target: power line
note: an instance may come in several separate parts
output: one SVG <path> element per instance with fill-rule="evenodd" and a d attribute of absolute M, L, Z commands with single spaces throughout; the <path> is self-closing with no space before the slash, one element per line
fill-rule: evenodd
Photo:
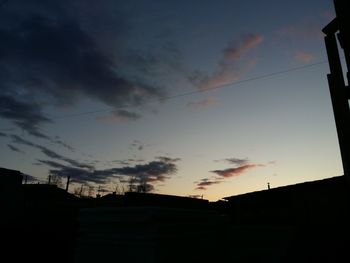
<path fill-rule="evenodd" d="M 284 74 L 295 71 L 323 64 L 328 63 L 328 60 L 324 60 L 318 62 L 302 66 L 291 68 L 284 70 L 274 72 L 238 81 L 236 81 L 211 88 L 208 88 L 177 94 L 170 96 L 160 98 L 158 101 L 165 101 L 201 93 L 207 92 L 224 88 L 231 86 L 237 85 L 248 82 L 267 78 L 275 76 Z M 136 103 L 135 105 L 127 105 L 116 107 L 106 109 L 102 109 L 93 111 L 88 111 L 75 114 L 64 115 L 62 116 L 52 117 L 52 119 L 63 119 L 65 118 L 76 117 L 103 112 L 111 112 L 117 110 L 133 107 L 143 106 Z M 143 104 L 156 102 L 155 100 L 153 101 L 148 101 Z"/>

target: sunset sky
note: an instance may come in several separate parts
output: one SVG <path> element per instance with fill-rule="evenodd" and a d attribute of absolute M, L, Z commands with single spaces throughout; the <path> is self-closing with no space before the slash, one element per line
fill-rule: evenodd
<path fill-rule="evenodd" d="M 127 185 L 131 179 L 145 183 L 153 192 L 185 196 L 199 196 L 214 201 L 223 197 L 266 189 L 268 182 L 275 187 L 337 176 L 343 174 L 327 78 L 329 68 L 321 29 L 335 17 L 333 2 L 329 0 L 262 1 L 202 0 L 130 0 L 126 1 L 108 0 L 95 1 L 83 0 L 11 0 L 0 2 L 0 16 L 0 167 L 18 170 L 44 183 L 49 173 L 65 177 L 70 174 L 73 182 L 71 189 L 82 184 L 114 192 L 116 185 Z"/>

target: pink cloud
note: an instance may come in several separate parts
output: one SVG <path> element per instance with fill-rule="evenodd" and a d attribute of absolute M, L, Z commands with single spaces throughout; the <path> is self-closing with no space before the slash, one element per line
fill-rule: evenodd
<path fill-rule="evenodd" d="M 248 170 L 259 167 L 265 167 L 265 165 L 263 164 L 247 164 L 234 168 L 230 168 L 222 170 L 218 170 L 210 171 L 216 174 L 225 178 L 233 177 L 235 176 L 239 176 L 246 172 Z"/>
<path fill-rule="evenodd" d="M 249 170 L 252 169 L 260 167 L 265 167 L 269 165 L 273 165 L 277 162 L 271 161 L 265 164 L 253 163 L 248 163 L 247 164 L 248 160 L 247 158 L 243 159 L 237 158 L 225 158 L 227 159 L 222 159 L 232 164 L 236 165 L 237 166 L 233 168 L 229 168 L 221 170 L 214 170 L 210 172 L 217 174 L 215 175 L 217 176 L 213 176 L 210 178 L 204 178 L 199 181 L 195 182 L 196 186 L 195 190 L 205 190 L 210 186 L 224 182 L 228 178 L 239 176 L 243 174 Z"/>
<path fill-rule="evenodd" d="M 201 80 L 198 86 L 200 90 L 205 90 L 214 89 L 237 81 L 250 70 L 255 67 L 257 62 L 256 59 L 249 59 L 243 63 L 239 66 L 233 63 L 228 63 L 224 62 L 220 64 L 218 69 L 211 76 L 207 76 Z"/>
<path fill-rule="evenodd" d="M 249 71 L 256 66 L 257 59 L 250 57 L 245 58 L 252 49 L 262 43 L 263 39 L 262 35 L 252 34 L 242 35 L 240 42 L 239 40 L 238 46 L 231 43 L 223 50 L 223 55 L 217 63 L 216 69 L 213 73 L 208 75 L 198 72 L 190 77 L 190 80 L 201 90 L 215 89 L 215 88 L 229 84 L 239 80 L 244 75 Z"/>
<path fill-rule="evenodd" d="M 296 60 L 300 61 L 304 63 L 308 63 L 312 62 L 315 58 L 313 54 L 307 52 L 301 51 L 297 51 L 295 55 Z"/>
<path fill-rule="evenodd" d="M 258 45 L 263 41 L 263 37 L 261 35 L 253 34 L 249 34 L 244 36 L 243 35 L 241 42 L 238 46 L 238 47 L 232 44 L 224 50 L 224 58 L 228 60 L 235 60 L 239 58 L 243 55 L 250 51 L 253 48 Z"/>

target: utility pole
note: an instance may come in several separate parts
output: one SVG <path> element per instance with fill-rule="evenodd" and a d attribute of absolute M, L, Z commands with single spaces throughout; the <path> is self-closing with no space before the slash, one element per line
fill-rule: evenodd
<path fill-rule="evenodd" d="M 65 188 L 66 192 L 68 192 L 70 181 L 70 176 L 68 176 L 67 179 L 66 186 L 66 190 Z"/>
<path fill-rule="evenodd" d="M 350 7 L 346 0 L 334 0 L 334 4 L 336 13 L 336 17 L 322 30 L 325 35 L 324 39 L 326 47 L 330 70 L 330 74 L 327 75 L 334 115 L 337 132 L 341 155 L 344 173 L 350 184 L 350 114 L 349 105 L 350 93 L 349 84 L 350 76 L 349 72 L 350 62 Z M 343 70 L 338 49 L 338 43 L 343 50 L 346 62 L 346 72 L 348 86 L 346 85 L 343 74 Z"/>

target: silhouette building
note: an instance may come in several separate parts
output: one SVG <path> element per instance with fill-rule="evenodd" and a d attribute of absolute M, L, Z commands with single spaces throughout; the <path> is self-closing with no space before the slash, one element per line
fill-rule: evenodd
<path fill-rule="evenodd" d="M 344 0 L 334 0 L 334 4 L 336 13 L 336 17 L 322 30 L 325 35 L 325 42 L 328 58 L 330 70 L 330 74 L 327 75 L 332 103 L 337 131 L 341 154 L 344 172 L 345 175 L 350 176 L 350 112 L 349 108 L 350 90 L 349 85 L 350 75 L 349 71 L 350 61 L 350 6 L 348 2 Z M 343 50 L 347 68 L 346 72 L 348 86 L 343 75 L 343 70 L 341 60 L 339 53 L 338 44 Z"/>

